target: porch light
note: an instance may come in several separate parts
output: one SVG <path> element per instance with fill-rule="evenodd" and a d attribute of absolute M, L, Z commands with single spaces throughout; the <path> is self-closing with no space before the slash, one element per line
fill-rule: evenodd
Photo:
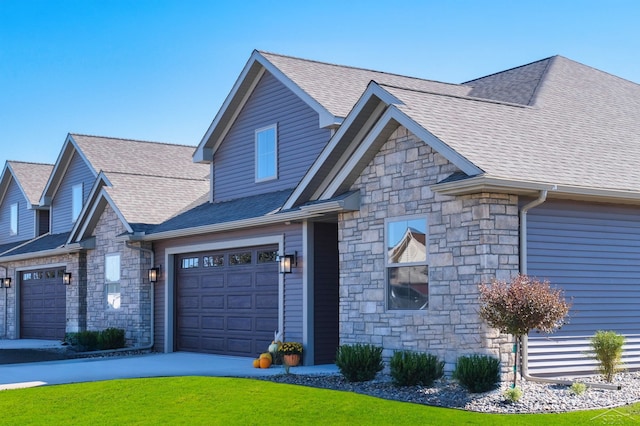
<path fill-rule="evenodd" d="M 279 272 L 282 274 L 292 273 L 292 267 L 297 267 L 297 251 L 293 254 L 278 255 L 276 259 L 278 263 L 279 267 Z"/>
<path fill-rule="evenodd" d="M 150 283 L 154 284 L 157 283 L 159 274 L 159 268 L 150 268 L 148 271 L 148 278 L 150 282 Z"/>
<path fill-rule="evenodd" d="M 10 277 L 7 277 L 2 280 L 2 284 L 4 288 L 10 288 L 11 286 L 11 281 L 12 281 Z"/>
<path fill-rule="evenodd" d="M 72 275 L 71 272 L 64 272 L 63 275 L 63 284 L 66 285 L 70 285 L 71 283 L 71 279 Z"/>

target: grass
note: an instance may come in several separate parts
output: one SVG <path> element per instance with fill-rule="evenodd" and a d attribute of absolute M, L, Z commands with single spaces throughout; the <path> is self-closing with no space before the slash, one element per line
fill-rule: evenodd
<path fill-rule="evenodd" d="M 527 415 L 502 415 L 477 413 L 385 400 L 363 395 L 248 379 L 200 377 L 133 379 L 28 388 L 0 392 L 0 424 L 15 425 L 65 424 L 82 425 L 154 425 L 158 424 L 187 425 L 260 425 L 289 424 L 302 425 L 311 424 L 334 425 L 404 425 L 549 425 L 610 424 L 612 419 L 619 423 L 625 420 L 640 421 L 640 404 L 620 408 L 613 411 L 601 410 L 553 414 Z"/>

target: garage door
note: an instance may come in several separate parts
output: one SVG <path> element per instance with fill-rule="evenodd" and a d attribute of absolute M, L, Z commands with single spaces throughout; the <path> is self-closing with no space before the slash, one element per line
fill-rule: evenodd
<path fill-rule="evenodd" d="M 193 253 L 177 256 L 176 299 L 176 350 L 242 356 L 252 356 L 265 351 L 272 340 L 274 331 L 278 329 L 278 299 L 279 279 L 276 261 L 277 246 L 245 248 L 224 251 Z"/>
<path fill-rule="evenodd" d="M 66 287 L 63 283 L 62 278 L 65 269 L 53 268 L 21 272 L 20 291 L 20 337 L 28 339 L 44 339 L 53 340 L 64 339 L 65 335 L 66 315 Z"/>
<path fill-rule="evenodd" d="M 640 259 L 640 222 L 637 209 L 612 206 L 589 205 L 577 203 L 548 202 L 529 212 L 528 247 L 528 275 L 548 280 L 555 286 L 563 289 L 566 295 L 572 302 L 568 323 L 555 333 L 549 334 L 530 333 L 528 347 L 530 372 L 534 374 L 549 374 L 586 373 L 593 372 L 597 366 L 596 361 L 586 355 L 590 348 L 589 340 L 597 330 L 612 330 L 626 336 L 626 340 L 623 361 L 629 369 L 640 369 Z"/>

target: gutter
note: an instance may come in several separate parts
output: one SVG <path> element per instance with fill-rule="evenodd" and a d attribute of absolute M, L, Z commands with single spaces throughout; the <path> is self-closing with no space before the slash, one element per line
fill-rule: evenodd
<path fill-rule="evenodd" d="M 520 237 L 519 241 L 520 261 L 519 273 L 525 276 L 528 272 L 527 257 L 527 215 L 528 211 L 544 203 L 547 198 L 548 191 L 546 189 L 540 191 L 538 198 L 522 207 L 520 211 Z M 576 381 L 537 377 L 531 376 L 528 372 L 528 335 L 521 336 L 520 344 L 521 350 L 521 376 L 528 381 L 543 383 L 548 383 L 565 385 L 570 386 L 577 382 Z M 621 390 L 621 385 L 594 383 L 586 383 L 579 381 L 589 387 L 611 390 Z"/>

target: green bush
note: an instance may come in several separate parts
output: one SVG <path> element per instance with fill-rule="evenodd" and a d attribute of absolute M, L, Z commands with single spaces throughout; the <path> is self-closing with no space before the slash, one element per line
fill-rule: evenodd
<path fill-rule="evenodd" d="M 125 331 L 122 329 L 113 328 L 109 328 L 100 332 L 98 336 L 97 347 L 101 350 L 117 349 L 125 347 Z"/>
<path fill-rule="evenodd" d="M 485 355 L 472 355 L 468 356 L 462 356 L 458 358 L 456 366 L 453 373 L 453 378 L 457 380 L 460 384 L 470 392 L 475 393 L 485 392 L 496 388 L 500 381 L 500 362 L 497 358 Z"/>
<path fill-rule="evenodd" d="M 517 387 L 509 387 L 503 394 L 507 402 L 511 403 L 515 403 L 519 401 L 522 397 L 523 393 L 521 389 Z"/>
<path fill-rule="evenodd" d="M 98 331 L 90 331 L 87 330 L 74 333 L 67 333 L 68 338 L 71 345 L 75 347 L 79 351 L 93 351 L 97 350 L 98 346 Z"/>
<path fill-rule="evenodd" d="M 622 370 L 622 364 L 621 360 L 623 351 L 623 347 L 625 340 L 624 336 L 612 331 L 597 331 L 595 335 L 591 339 L 591 345 L 594 356 L 599 363 L 599 370 L 607 382 L 612 382 L 615 373 Z"/>
<path fill-rule="evenodd" d="M 390 371 L 393 381 L 396 386 L 413 386 L 417 385 L 428 386 L 432 386 L 434 381 L 442 377 L 444 373 L 444 362 L 438 360 L 437 356 L 425 353 L 418 353 L 407 351 L 395 351 L 390 361 Z"/>
<path fill-rule="evenodd" d="M 353 345 L 343 345 L 338 348 L 336 356 L 336 364 L 343 376 L 350 382 L 359 382 L 372 380 L 378 372 L 383 369 L 382 354 L 382 348 L 366 344 L 357 344 Z"/>
<path fill-rule="evenodd" d="M 587 389 L 587 388 L 586 384 L 579 382 L 575 382 L 571 385 L 570 389 L 572 393 L 579 396 L 585 393 Z"/>

